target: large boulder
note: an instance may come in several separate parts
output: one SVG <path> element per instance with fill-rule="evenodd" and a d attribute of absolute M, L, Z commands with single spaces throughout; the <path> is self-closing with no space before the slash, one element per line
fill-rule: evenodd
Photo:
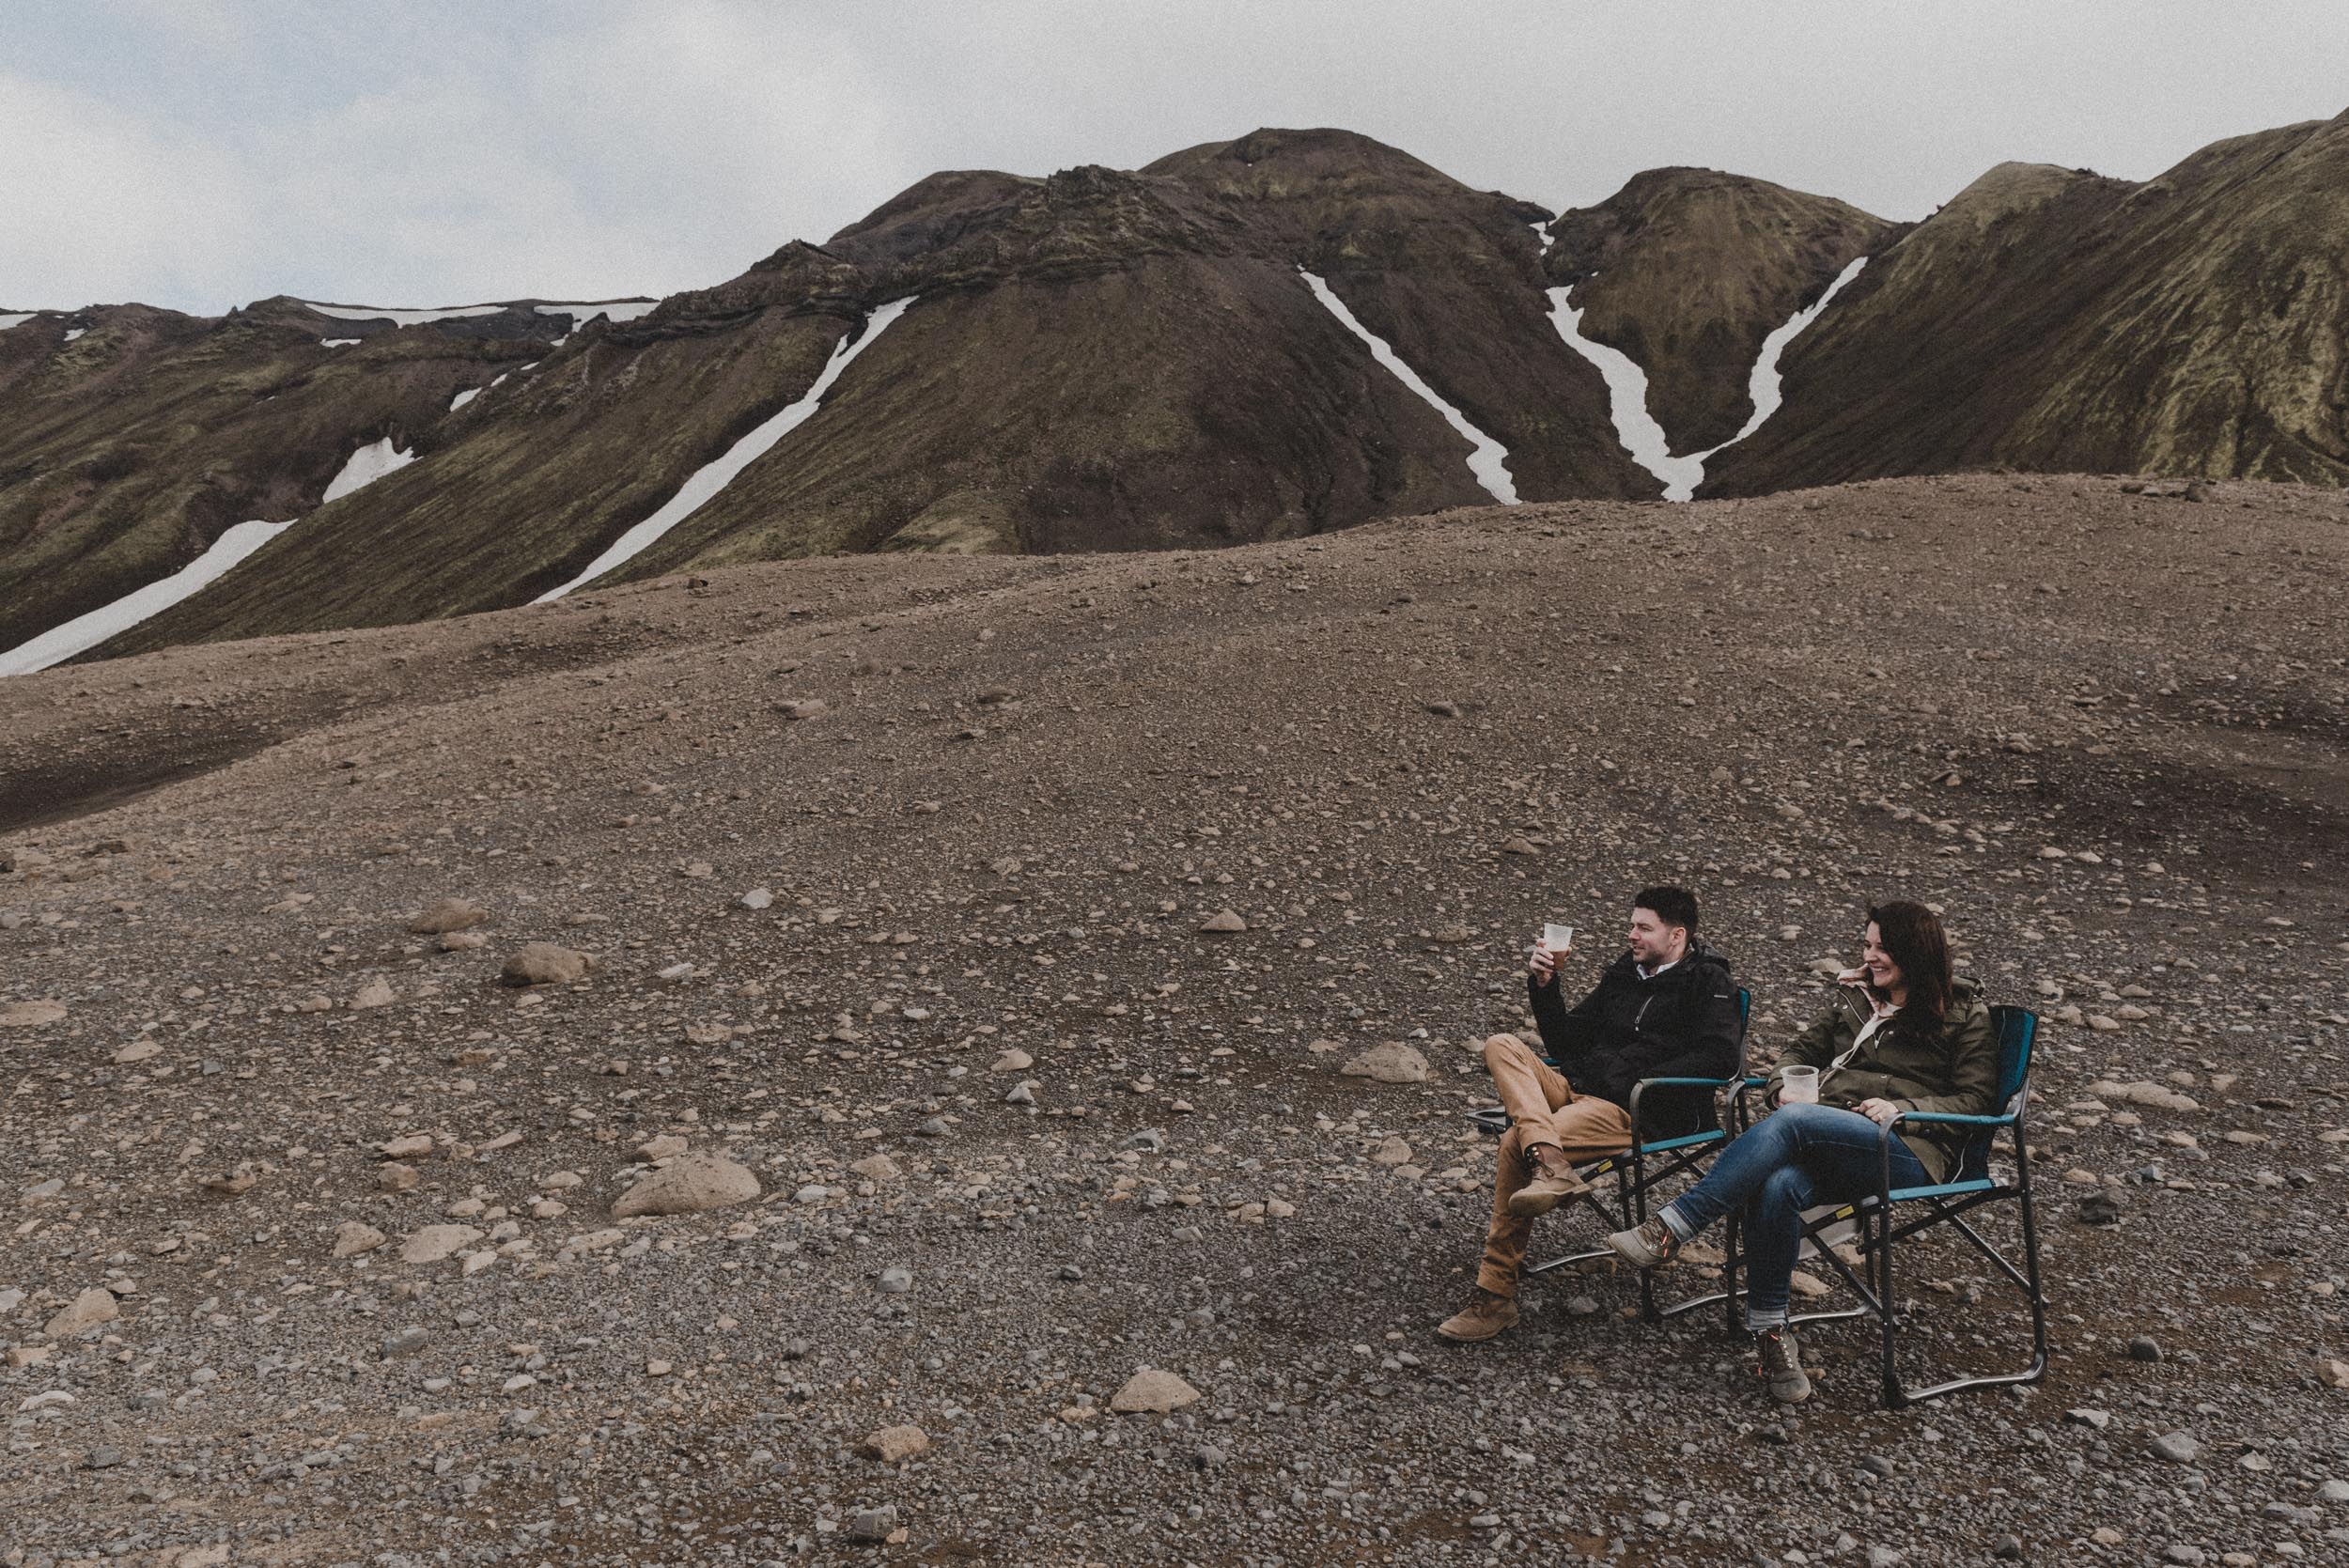
<path fill-rule="evenodd" d="M 1111 1399 L 1111 1410 L 1119 1413 L 1164 1413 L 1196 1403 L 1203 1395 L 1176 1374 L 1159 1369 L 1144 1368 L 1131 1376 Z"/>
<path fill-rule="evenodd" d="M 593 960 L 584 953 L 546 942 L 535 941 L 525 944 L 508 958 L 500 976 L 504 984 L 519 986 L 572 983 L 584 979 L 593 968 Z"/>
<path fill-rule="evenodd" d="M 116 1320 L 120 1314 L 116 1296 L 103 1287 L 91 1287 L 81 1292 L 74 1300 L 51 1318 L 45 1326 L 44 1332 L 53 1339 L 70 1338 L 104 1323 Z"/>
<path fill-rule="evenodd" d="M 708 1152 L 682 1154 L 632 1187 L 614 1203 L 611 1213 L 617 1219 L 641 1215 L 671 1215 L 701 1212 L 751 1201 L 760 1196 L 761 1185 L 749 1168 Z"/>
<path fill-rule="evenodd" d="M 403 1242 L 399 1255 L 402 1262 L 412 1265 L 425 1265 L 443 1261 L 463 1248 L 483 1238 L 484 1233 L 473 1227 L 456 1224 L 435 1224 L 423 1227 L 412 1234 Z"/>
<path fill-rule="evenodd" d="M 409 922 L 407 928 L 412 934 L 436 936 L 465 931 L 488 922 L 489 912 L 469 899 L 452 897 L 440 900 L 421 911 Z"/>
<path fill-rule="evenodd" d="M 1424 1082 L 1430 1076 L 1429 1064 L 1423 1054 L 1403 1041 L 1386 1041 L 1375 1045 L 1341 1067 L 1342 1075 L 1370 1078 L 1376 1081 L 1392 1084 Z"/>

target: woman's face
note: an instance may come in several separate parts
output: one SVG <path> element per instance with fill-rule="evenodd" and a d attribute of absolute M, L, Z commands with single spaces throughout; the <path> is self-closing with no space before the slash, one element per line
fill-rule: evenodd
<path fill-rule="evenodd" d="M 1863 936 L 1862 967 L 1867 970 L 1870 983 L 1878 989 L 1889 992 L 1903 987 L 1903 975 L 1901 970 L 1881 945 L 1880 926 L 1872 922 L 1867 926 Z"/>

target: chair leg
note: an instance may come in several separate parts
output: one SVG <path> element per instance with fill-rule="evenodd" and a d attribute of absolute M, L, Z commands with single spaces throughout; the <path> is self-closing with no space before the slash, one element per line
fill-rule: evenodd
<path fill-rule="evenodd" d="M 1887 1408 L 1903 1409 L 1909 1402 L 1898 1377 L 1896 1357 L 1899 1312 L 1894 1296 L 1892 1223 L 1890 1204 L 1880 1203 L 1876 1205 L 1877 1237 L 1875 1273 L 1881 1328 L 1881 1364 L 1883 1393 Z"/>
<path fill-rule="evenodd" d="M 1734 1211 L 1724 1219 L 1723 1328 L 1728 1336 L 1735 1338 L 1742 1327 L 1739 1312 L 1739 1279 L 1742 1265 L 1740 1255 L 1740 1216 Z"/>

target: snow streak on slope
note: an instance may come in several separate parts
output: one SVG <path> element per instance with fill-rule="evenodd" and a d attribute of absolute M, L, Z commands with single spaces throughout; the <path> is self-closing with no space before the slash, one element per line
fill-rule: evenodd
<path fill-rule="evenodd" d="M 87 329 L 84 328 L 69 329 L 64 334 L 62 341 L 66 343 L 72 343 L 86 334 Z"/>
<path fill-rule="evenodd" d="M 387 436 L 375 442 L 356 450 L 324 492 L 321 503 L 331 503 L 413 461 L 415 458 L 413 451 L 401 452 L 395 450 L 392 438 Z"/>
<path fill-rule="evenodd" d="M 1568 303 L 1570 288 L 1548 288 L 1553 324 L 1564 341 L 1599 369 L 1610 389 L 1611 409 L 1619 438 L 1633 459 L 1665 483 L 1665 500 L 1687 502 L 1703 480 L 1706 462 L 1719 452 L 1752 434 L 1783 402 L 1778 363 L 1785 348 L 1825 311 L 1835 297 L 1865 266 L 1866 256 L 1856 257 L 1816 300 L 1766 337 L 1750 374 L 1749 394 L 1754 411 L 1737 433 L 1711 449 L 1676 458 L 1671 455 L 1667 435 L 1646 408 L 1647 380 L 1642 368 L 1618 349 L 1584 337 L 1579 329 L 1582 313 Z M 1549 223 L 1532 225 L 1546 255 L 1552 241 Z"/>
<path fill-rule="evenodd" d="M 282 522 L 250 520 L 233 525 L 194 560 L 173 574 L 45 632 L 0 656 L 0 676 L 30 674 L 86 651 L 189 598 L 215 581 L 292 526 L 297 519 Z M 389 436 L 353 453 L 326 490 L 323 500 L 332 502 L 415 459 L 413 452 L 396 452 Z"/>
<path fill-rule="evenodd" d="M 629 300 L 597 303 L 541 304 L 535 307 L 537 314 L 548 316 L 567 315 L 572 318 L 574 331 L 596 316 L 602 315 L 614 324 L 634 319 L 651 311 L 660 303 L 660 300 Z"/>
<path fill-rule="evenodd" d="M 1736 434 L 1702 456 L 1707 458 L 1725 447 L 1751 435 L 1782 403 L 1782 392 L 1777 365 L 1786 346 L 1816 320 L 1842 289 L 1861 272 L 1868 258 L 1864 256 L 1854 259 L 1812 305 L 1802 310 L 1765 338 L 1750 376 L 1749 393 L 1755 411 Z"/>
<path fill-rule="evenodd" d="M 0 331 L 8 330 L 34 318 L 39 312 L 21 313 L 0 314 Z"/>
<path fill-rule="evenodd" d="M 850 363 L 915 302 L 913 295 L 879 306 L 871 314 L 862 333 L 845 334 L 818 377 L 803 396 L 738 441 L 733 447 L 689 477 L 676 494 L 652 515 L 628 529 L 574 578 L 535 598 L 535 604 L 553 601 L 631 559 L 716 496 L 747 467 L 817 411 L 822 397 Z"/>
<path fill-rule="evenodd" d="M 1599 370 L 1610 390 L 1611 410 L 1619 439 L 1634 460 L 1664 482 L 1666 500 L 1688 501 L 1704 474 L 1703 455 L 1674 458 L 1670 453 L 1666 434 L 1646 407 L 1647 381 L 1643 369 L 1618 349 L 1584 337 L 1579 331 L 1581 313 L 1568 303 L 1569 287 L 1554 287 L 1546 291 L 1551 304 L 1551 319 L 1563 340 Z"/>
<path fill-rule="evenodd" d="M 84 652 L 195 594 L 293 524 L 251 520 L 232 525 L 201 555 L 177 572 L 29 640 L 0 657 L 0 676 L 31 674 Z"/>
<path fill-rule="evenodd" d="M 474 317 L 501 313 L 506 307 L 496 304 L 428 309 L 399 309 L 366 307 L 345 307 L 301 302 L 310 310 L 332 318 L 348 320 L 389 319 L 400 327 L 446 319 Z"/>
<path fill-rule="evenodd" d="M 1470 423 L 1461 411 L 1439 396 L 1385 341 L 1363 326 L 1320 277 L 1299 267 L 1299 271 L 1316 299 L 1352 333 L 1368 346 L 1376 361 L 1394 374 L 1408 389 L 1437 411 L 1455 431 L 1470 442 L 1472 449 L 1467 462 L 1473 476 L 1494 499 L 1505 505 L 1520 504 L 1507 467 L 1507 449 Z"/>

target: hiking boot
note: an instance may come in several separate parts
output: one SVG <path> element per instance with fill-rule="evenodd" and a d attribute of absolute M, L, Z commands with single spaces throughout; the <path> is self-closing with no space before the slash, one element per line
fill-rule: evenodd
<path fill-rule="evenodd" d="M 1476 1343 L 1492 1339 L 1518 1323 L 1518 1312 L 1514 1298 L 1498 1295 L 1480 1287 L 1469 1306 L 1438 1326 L 1436 1331 L 1439 1336 L 1457 1343 Z"/>
<path fill-rule="evenodd" d="M 1811 1382 L 1801 1364 L 1799 1348 L 1796 1336 L 1789 1327 L 1780 1327 L 1755 1332 L 1755 1343 L 1759 1357 L 1758 1374 L 1767 1380 L 1769 1395 L 1778 1403 L 1792 1405 L 1807 1400 L 1811 1392 Z"/>
<path fill-rule="evenodd" d="M 1626 1260 L 1643 1270 L 1656 1268 L 1672 1261 L 1680 1250 L 1681 1242 L 1658 1215 L 1648 1219 L 1635 1229 L 1611 1234 L 1607 1238 L 1608 1244 Z"/>
<path fill-rule="evenodd" d="M 1521 1218 L 1531 1218 L 1549 1211 L 1561 1203 L 1588 1190 L 1591 1185 L 1566 1165 L 1545 1163 L 1531 1182 L 1511 1195 L 1507 1203 L 1509 1213 Z"/>

